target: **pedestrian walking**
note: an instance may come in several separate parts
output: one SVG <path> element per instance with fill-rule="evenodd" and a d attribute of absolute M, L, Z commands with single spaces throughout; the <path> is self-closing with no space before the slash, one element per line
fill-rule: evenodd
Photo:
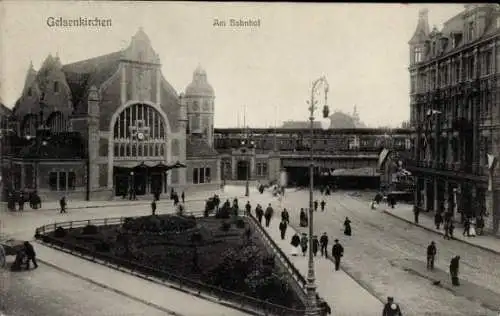
<path fill-rule="evenodd" d="M 23 192 L 21 191 L 19 195 L 18 203 L 19 207 L 19 211 L 23 211 L 24 209 L 24 207 L 25 201 Z"/>
<path fill-rule="evenodd" d="M 323 199 L 320 204 L 321 208 L 321 211 L 324 211 L 325 209 L 326 203 Z"/>
<path fill-rule="evenodd" d="M 60 211 L 61 215 L 63 213 L 67 213 L 66 208 L 67 204 L 65 196 L 63 196 L 60 200 L 59 202 L 60 206 Z"/>
<path fill-rule="evenodd" d="M 287 223 L 286 222 L 282 220 L 279 225 L 279 229 L 281 234 L 281 239 L 284 240 L 285 238 L 286 231 L 287 227 Z"/>
<path fill-rule="evenodd" d="M 444 233 L 443 238 L 446 239 L 450 239 L 449 232 L 449 225 L 450 225 L 449 221 L 445 221 L 444 223 L 443 230 L 444 228 Z"/>
<path fill-rule="evenodd" d="M 317 211 L 318 207 L 319 204 L 317 200 L 315 200 L 314 203 L 314 211 Z"/>
<path fill-rule="evenodd" d="M 266 224 L 266 227 L 269 227 L 270 223 L 272 217 L 274 212 L 273 207 L 272 209 L 270 202 L 267 208 L 264 215 Z"/>
<path fill-rule="evenodd" d="M 414 223 L 417 224 L 419 223 L 419 216 L 420 210 L 419 208 L 415 206 L 413 211 L 414 213 Z"/>
<path fill-rule="evenodd" d="M 284 208 L 281 214 L 281 218 L 283 222 L 284 220 L 288 225 L 289 223 L 289 214 L 286 208 Z"/>
<path fill-rule="evenodd" d="M 181 195 L 182 203 L 185 204 L 185 192 L 183 191 Z"/>
<path fill-rule="evenodd" d="M 325 231 L 321 237 L 320 236 L 320 241 L 321 249 L 320 247 L 321 255 L 327 257 L 328 255 L 327 249 L 329 240 L 326 232 Z"/>
<path fill-rule="evenodd" d="M 335 239 L 335 243 L 332 248 L 332 256 L 334 259 L 335 267 L 335 271 L 338 271 L 340 267 L 340 261 L 342 256 L 343 258 L 344 250 L 344 249 L 341 244 L 340 244 L 338 239 Z"/>
<path fill-rule="evenodd" d="M 312 244 L 312 248 L 314 256 L 317 256 L 317 253 L 319 249 L 319 241 L 317 236 L 315 234 L 313 237 Z"/>
<path fill-rule="evenodd" d="M 264 212 L 261 205 L 259 204 L 257 204 L 257 206 L 255 210 L 256 215 L 259 222 L 259 224 L 263 225 L 262 224 L 262 220 L 264 213 Z"/>
<path fill-rule="evenodd" d="M 454 286 L 458 286 L 460 285 L 458 277 L 459 271 L 459 264 L 460 256 L 456 256 L 451 259 L 449 269 L 452 282 L 453 287 Z"/>
<path fill-rule="evenodd" d="M 451 219 L 448 225 L 448 230 L 449 238 L 447 239 L 453 239 L 454 226 L 454 224 L 452 220 Z"/>
<path fill-rule="evenodd" d="M 304 233 L 303 233 L 300 241 L 301 249 L 304 257 L 306 254 L 306 252 L 308 248 L 308 238 L 306 234 Z"/>
<path fill-rule="evenodd" d="M 429 270 L 433 270 L 434 268 L 435 257 L 437 253 L 437 249 L 434 241 L 432 241 L 427 248 L 427 269 Z"/>
<path fill-rule="evenodd" d="M 249 216 L 251 212 L 251 208 L 252 208 L 250 203 L 248 200 L 245 206 L 245 215 L 248 216 Z"/>
<path fill-rule="evenodd" d="M 393 297 L 388 297 L 387 299 L 387 303 L 384 305 L 383 312 L 382 316 L 402 316 L 402 313 L 399 304 L 395 303 Z"/>
<path fill-rule="evenodd" d="M 156 211 L 157 207 L 156 201 L 154 198 L 153 201 L 151 203 L 151 207 L 152 215 L 154 216 L 156 215 Z"/>
<path fill-rule="evenodd" d="M 351 236 L 352 234 L 351 226 L 350 224 L 351 222 L 348 217 L 346 217 L 344 223 L 344 234 L 347 236 Z"/>
<path fill-rule="evenodd" d="M 36 253 L 33 246 L 27 241 L 25 241 L 24 244 L 25 252 L 28 260 L 27 261 L 27 268 L 28 270 L 30 266 L 30 262 L 33 262 L 34 268 L 38 268 L 38 265 L 36 259 Z"/>
<path fill-rule="evenodd" d="M 470 237 L 470 222 L 469 218 L 466 218 L 464 222 L 464 226 L 463 235 L 464 236 Z"/>
<path fill-rule="evenodd" d="M 301 227 L 305 227 L 309 224 L 308 223 L 307 215 L 304 209 L 302 207 L 300 210 L 300 225 Z"/>
<path fill-rule="evenodd" d="M 441 229 L 440 228 L 440 224 L 441 225 L 443 221 L 443 217 L 441 212 L 436 212 L 434 219 L 434 222 L 437 230 Z"/>

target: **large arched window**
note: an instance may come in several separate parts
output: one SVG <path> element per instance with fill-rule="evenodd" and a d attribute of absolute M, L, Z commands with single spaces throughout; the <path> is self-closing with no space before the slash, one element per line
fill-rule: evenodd
<path fill-rule="evenodd" d="M 128 107 L 120 113 L 114 125 L 113 131 L 114 139 L 114 155 L 116 158 L 129 159 L 149 157 L 164 157 L 166 151 L 165 147 L 166 139 L 166 126 L 163 118 L 159 112 L 151 106 L 144 104 L 135 104 Z"/>
<path fill-rule="evenodd" d="M 34 114 L 29 114 L 25 116 L 24 117 L 21 127 L 21 135 L 24 136 L 36 136 L 36 131 L 38 124 L 38 116 Z"/>
<path fill-rule="evenodd" d="M 47 121 L 47 125 L 51 132 L 52 133 L 59 133 L 67 131 L 67 123 L 62 113 L 58 111 L 53 113 L 48 117 Z"/>

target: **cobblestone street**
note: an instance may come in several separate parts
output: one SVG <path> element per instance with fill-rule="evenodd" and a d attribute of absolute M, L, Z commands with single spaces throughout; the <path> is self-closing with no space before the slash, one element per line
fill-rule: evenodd
<path fill-rule="evenodd" d="M 345 248 L 343 267 L 361 283 L 371 289 L 373 293 L 383 300 L 387 296 L 395 296 L 396 300 L 402 305 L 405 315 L 497 315 L 500 308 L 499 301 L 487 296 L 500 296 L 500 267 L 497 263 L 500 258 L 496 255 L 455 240 L 449 241 L 433 233 L 384 214 L 379 210 L 374 211 L 370 209 L 366 201 L 341 192 L 336 192 L 332 195 L 324 197 L 327 204 L 325 212 L 317 211 L 314 219 L 317 235 L 327 231 L 331 241 L 337 237 Z M 400 267 L 390 263 L 396 259 L 418 259 L 425 265 L 426 247 L 433 240 L 437 243 L 438 251 L 436 267 L 447 272 L 449 261 L 453 255 L 461 255 L 460 277 L 482 290 L 464 295 L 437 287 L 428 279 L 409 273 Z M 290 211 L 292 225 L 299 227 L 299 207 L 308 207 L 308 191 L 299 191 L 295 193 L 287 193 L 283 203 Z M 353 236 L 349 237 L 343 235 L 343 221 L 347 215 L 352 222 Z M 314 199 L 322 200 L 318 192 Z M 301 228 L 298 230 L 306 232 L 307 228 Z M 489 308 L 482 306 L 482 300 Z"/>

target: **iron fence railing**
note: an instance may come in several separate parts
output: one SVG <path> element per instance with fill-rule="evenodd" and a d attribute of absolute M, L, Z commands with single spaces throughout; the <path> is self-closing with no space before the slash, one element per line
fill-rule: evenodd
<path fill-rule="evenodd" d="M 304 316 L 305 310 L 301 309 L 296 309 L 283 306 L 249 296 L 185 277 L 151 266 L 144 265 L 108 254 L 96 251 L 87 247 L 68 242 L 48 235 L 59 227 L 67 229 L 82 227 L 89 225 L 102 226 L 120 225 L 124 223 L 126 217 L 115 217 L 113 218 L 105 218 L 62 222 L 50 224 L 36 228 L 35 237 L 52 246 L 68 253 L 96 262 L 99 260 L 104 264 L 120 270 L 125 270 L 133 274 L 138 274 L 146 277 L 155 277 L 166 283 L 177 285 L 181 289 L 186 288 L 195 291 L 199 294 L 204 294 L 215 298 L 220 301 L 226 301 L 236 303 L 228 305 L 260 315 L 293 316 Z M 255 225 L 256 218 L 250 217 L 249 223 L 251 221 L 258 232 L 270 243 L 279 255 L 280 259 L 286 262 L 285 264 L 295 280 L 297 281 L 301 288 L 305 288 L 306 281 L 266 232 L 262 233 L 263 229 Z M 195 216 L 202 216 L 203 212 L 190 213 Z"/>

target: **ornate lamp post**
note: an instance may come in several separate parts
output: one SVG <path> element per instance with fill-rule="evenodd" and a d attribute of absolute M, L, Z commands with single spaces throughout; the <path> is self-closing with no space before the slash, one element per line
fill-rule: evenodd
<path fill-rule="evenodd" d="M 309 193 L 309 242 L 308 265 L 307 284 L 306 288 L 307 290 L 308 302 L 305 315 L 310 316 L 319 316 L 320 314 L 316 298 L 316 292 L 315 275 L 313 253 L 313 242 L 312 238 L 314 233 L 313 226 L 314 221 L 313 218 L 313 201 L 314 179 L 314 149 L 313 145 L 314 135 L 314 113 L 316 109 L 316 104 L 319 102 L 314 98 L 320 91 L 320 87 L 323 87 L 325 96 L 323 110 L 323 118 L 328 118 L 329 114 L 329 109 L 327 103 L 327 96 L 329 88 L 329 85 L 325 77 L 321 77 L 313 82 L 311 93 L 311 100 L 306 102 L 310 105 L 309 109 L 310 113 L 309 121 L 310 119 L 310 157 L 309 176 L 310 180 Z"/>
<path fill-rule="evenodd" d="M 249 195 L 249 186 L 251 163 L 251 158 L 248 158 L 248 163 L 246 171 L 246 175 L 245 192 L 245 196 L 248 197 Z M 255 144 L 253 140 L 249 140 L 248 138 L 248 134 L 247 134 L 245 139 L 241 141 L 241 146 L 245 149 L 243 149 L 245 153 L 247 148 L 248 149 L 250 150 L 253 149 Z"/>

